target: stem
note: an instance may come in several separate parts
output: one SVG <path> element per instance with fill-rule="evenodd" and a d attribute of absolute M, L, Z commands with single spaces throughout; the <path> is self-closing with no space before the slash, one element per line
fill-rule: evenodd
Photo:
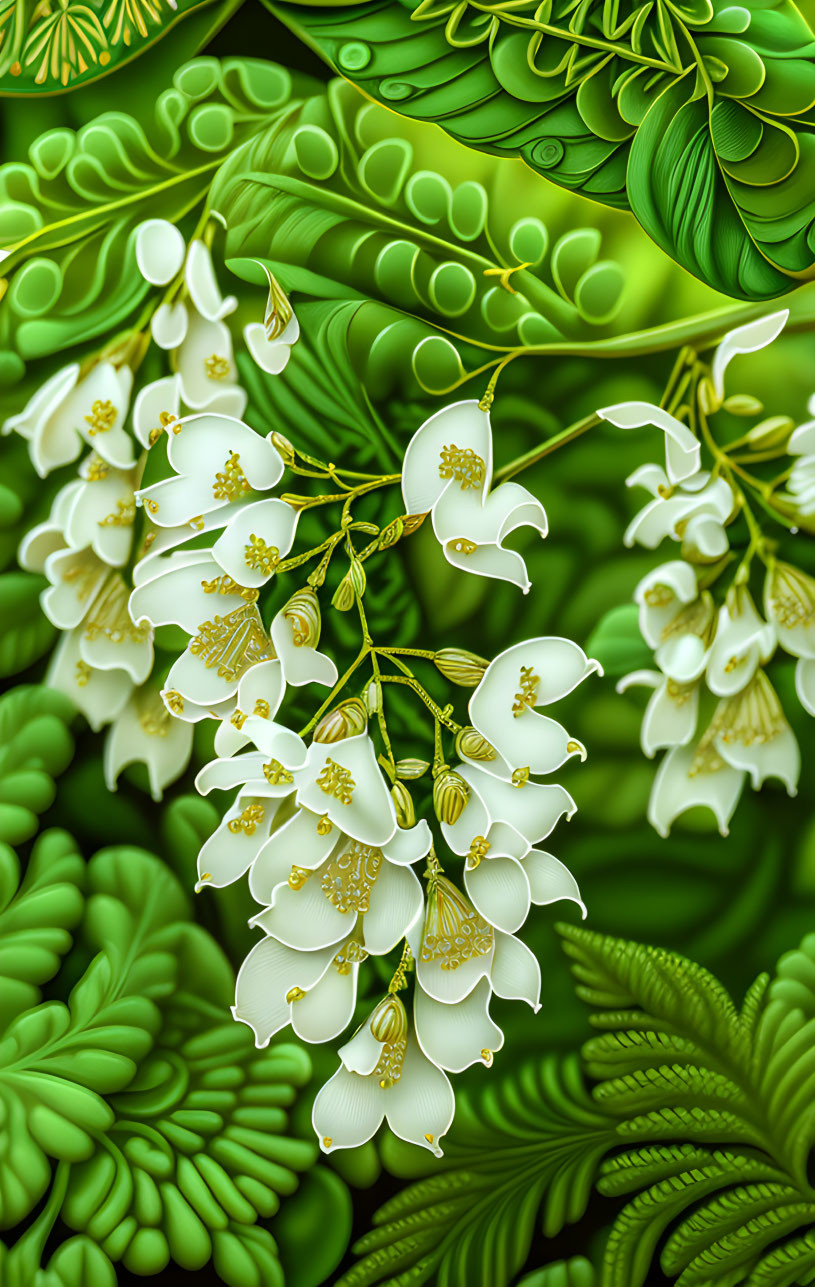
<path fill-rule="evenodd" d="M 374 682 L 377 694 L 377 716 L 380 733 L 387 757 L 395 772 L 396 763 L 387 728 L 384 710 L 384 702 L 382 686 L 383 680 L 376 651 L 371 637 L 363 604 L 362 598 L 357 592 L 356 597 L 357 607 L 364 638 L 371 658 Z"/>
<path fill-rule="evenodd" d="M 417 694 L 434 716 L 434 718 L 454 733 L 458 733 L 462 726 L 456 722 L 440 707 L 415 678 L 398 675 L 381 675 L 381 684 L 389 683 L 405 685 L 409 687 Z"/>
<path fill-rule="evenodd" d="M 316 725 L 322 716 L 329 708 L 336 697 L 371 650 L 369 644 L 365 642 L 354 661 L 334 685 L 327 697 L 309 721 L 299 732 L 299 737 L 305 737 Z"/>
<path fill-rule="evenodd" d="M 540 446 L 532 449 L 494 473 L 493 482 L 506 481 L 525 469 L 535 464 L 553 451 L 575 439 L 602 422 L 602 418 L 594 413 L 555 435 Z"/>

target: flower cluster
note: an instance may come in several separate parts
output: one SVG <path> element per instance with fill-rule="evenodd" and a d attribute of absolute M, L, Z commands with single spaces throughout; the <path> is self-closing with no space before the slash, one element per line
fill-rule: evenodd
<path fill-rule="evenodd" d="M 640 632 L 654 655 L 655 668 L 633 672 L 619 682 L 620 692 L 639 684 L 652 690 L 642 721 L 641 746 L 647 756 L 667 751 L 654 778 L 648 819 L 659 833 L 667 836 L 674 818 L 695 805 L 711 809 L 724 835 L 747 779 L 758 790 L 769 777 L 779 779 L 791 795 L 796 792 L 800 769 L 799 747 L 768 669 L 786 654 L 796 659 L 795 686 L 803 710 L 815 715 L 815 579 L 793 562 L 781 556 L 781 539 L 793 540 L 807 516 L 815 446 L 811 423 L 796 428 L 785 416 L 762 418 L 745 433 L 726 433 L 737 417 L 761 415 L 764 407 L 752 396 L 726 393 L 725 374 L 733 357 L 761 349 L 779 334 L 788 315 L 782 311 L 735 330 L 723 338 L 708 368 L 692 351 L 683 354 L 661 408 L 631 403 L 599 413 L 613 420 L 660 424 L 674 418 L 678 431 L 693 426 L 711 457 L 710 469 L 702 469 L 699 454 L 694 472 L 681 477 L 649 463 L 629 477 L 628 485 L 645 487 L 652 496 L 626 529 L 625 542 L 654 549 L 667 539 L 677 544 L 680 556 L 651 570 L 636 587 Z M 778 480 L 764 480 L 755 469 L 788 453 L 796 459 Z M 774 519 L 772 537 L 758 519 Z"/>
<path fill-rule="evenodd" d="M 44 574 L 50 584 L 40 597 L 44 613 L 62 634 L 51 661 L 46 681 L 69 696 L 95 731 L 110 724 L 105 749 L 106 780 L 112 790 L 121 769 L 133 760 L 145 762 L 154 797 L 186 768 L 191 753 L 192 729 L 172 720 L 151 673 L 154 669 L 154 629 L 133 619 L 128 607 L 137 555 L 137 494 L 149 449 L 169 426 L 194 410 L 241 415 L 247 398 L 237 382 L 232 337 L 224 319 L 235 310 L 237 300 L 220 294 L 208 245 L 196 236 L 187 248 L 179 231 L 164 220 L 148 220 L 134 231 L 133 255 L 147 288 L 164 287 L 158 302 L 152 289 L 140 324 L 100 353 L 60 369 L 35 393 L 23 410 L 3 423 L 3 433 L 16 432 L 28 440 L 32 463 L 42 479 L 82 457 L 73 477 L 56 492 L 48 518 L 28 531 L 21 544 L 18 559 L 25 570 Z M 271 276 L 266 320 L 246 325 L 243 336 L 253 357 L 268 370 L 281 371 L 298 328 L 291 312 L 281 318 L 281 291 Z M 141 378 L 144 358 L 153 345 L 153 358 L 164 349 L 169 372 L 147 382 Z M 149 523 L 141 551 L 155 539 L 156 532 Z"/>
<path fill-rule="evenodd" d="M 135 569 L 131 617 L 153 628 L 173 624 L 189 637 L 169 672 L 162 697 L 181 722 L 217 719 L 216 758 L 199 772 L 197 789 L 234 792 L 221 824 L 200 851 L 198 889 L 223 887 L 245 876 L 259 910 L 250 924 L 264 933 L 240 969 L 234 1011 L 262 1045 L 289 1023 L 302 1040 L 321 1043 L 339 1038 L 363 1003 L 370 1013 L 340 1053 L 341 1067 L 316 1098 L 313 1123 L 325 1152 L 369 1140 L 385 1117 L 398 1135 L 438 1153 L 454 1111 L 448 1074 L 478 1063 L 490 1065 L 504 1038 L 488 1012 L 493 994 L 539 1006 L 540 972 L 536 958 L 517 936 L 533 905 L 581 897 L 567 868 L 540 846 L 576 805 L 562 785 L 536 781 L 585 751 L 554 719 L 538 712 L 566 695 L 597 667 L 574 642 L 550 636 L 510 646 L 490 663 L 465 650 L 402 647 L 373 640 L 365 611 L 368 561 L 413 533 L 427 517 L 449 562 L 460 568 L 530 588 L 522 556 L 502 545 L 507 534 L 525 524 L 545 535 L 546 515 L 535 497 L 515 483 L 493 487 L 490 412 L 473 400 L 446 407 L 422 424 L 408 446 L 402 474 L 363 476 L 308 457 L 278 433 L 262 437 L 237 418 L 213 411 L 166 421 L 167 475 L 137 491 L 158 536 Z M 432 760 L 397 756 L 389 723 L 389 698 L 395 686 L 411 691 L 426 722 Z M 320 644 L 325 607 L 359 615 L 360 651 L 342 675 Z M 311 548 L 296 549 L 302 513 L 331 505 L 341 511 L 336 527 Z M 465 723 L 455 719 L 455 701 L 438 701 L 415 672 L 429 666 L 435 682 L 472 689 Z M 391 487 L 402 509 L 385 523 L 356 518 L 358 503 Z M 310 719 L 298 730 L 288 712 L 317 686 L 325 691 Z M 359 988 L 360 965 L 379 958 L 383 996 Z M 305 486 L 331 486 L 312 494 L 276 492 L 286 469 Z M 412 985 L 412 1014 L 400 994 Z"/>

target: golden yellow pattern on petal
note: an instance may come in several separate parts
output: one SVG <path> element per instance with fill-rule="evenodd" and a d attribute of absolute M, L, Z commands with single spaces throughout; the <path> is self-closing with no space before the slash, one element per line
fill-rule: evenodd
<path fill-rule="evenodd" d="M 92 436 L 110 431 L 114 423 L 117 415 L 117 410 L 113 403 L 108 400 L 102 400 L 96 399 L 91 406 L 91 414 L 84 417 L 85 422 L 89 425 L 88 434 Z"/>
<path fill-rule="evenodd" d="M 240 464 L 240 454 L 232 451 L 224 464 L 223 471 L 216 473 L 213 485 L 213 497 L 218 500 L 233 501 L 239 499 L 252 489 Z"/>
<path fill-rule="evenodd" d="M 280 560 L 280 553 L 279 548 L 273 545 L 268 545 L 263 539 L 255 534 L 250 534 L 249 543 L 244 546 L 244 561 L 249 568 L 260 572 L 265 576 L 271 576 Z"/>
<path fill-rule="evenodd" d="M 467 961 L 491 952 L 494 940 L 493 929 L 476 910 L 463 893 L 446 878 L 434 872 L 428 883 L 426 917 L 420 952 L 420 960 L 427 963 L 438 962 L 441 969 L 448 971 L 455 970 Z"/>
<path fill-rule="evenodd" d="M 404 1005 L 398 996 L 389 993 L 374 1010 L 369 1021 L 369 1028 L 374 1038 L 382 1043 L 382 1051 L 372 1075 L 378 1080 L 381 1089 L 391 1089 L 401 1078 L 407 1045 L 408 1021 Z"/>
<path fill-rule="evenodd" d="M 515 719 L 527 709 L 533 709 L 537 701 L 540 679 L 534 672 L 532 666 L 520 666 L 519 690 L 515 695 L 515 700 L 512 706 L 512 712 Z"/>
<path fill-rule="evenodd" d="M 230 367 L 230 363 L 228 358 L 222 355 L 212 354 L 204 360 L 204 367 L 207 378 L 214 381 L 222 381 L 229 375 Z"/>
<path fill-rule="evenodd" d="M 328 757 L 323 768 L 315 782 L 324 793 L 337 799 L 345 805 L 350 805 L 356 784 L 349 770 Z"/>
<path fill-rule="evenodd" d="M 350 912 L 363 914 L 369 911 L 371 890 L 378 876 L 383 859 L 382 850 L 352 840 L 347 848 L 330 862 L 322 876 L 321 887 L 327 899 L 342 913 Z"/>
<path fill-rule="evenodd" d="M 462 490 L 482 486 L 486 476 L 486 463 L 471 447 L 463 449 L 454 444 L 443 446 L 440 454 L 439 475 L 442 479 L 452 479 L 460 483 Z"/>
<path fill-rule="evenodd" d="M 250 666 L 273 657 L 274 653 L 255 604 L 246 604 L 239 607 L 223 617 L 216 615 L 213 620 L 202 623 L 189 646 L 190 652 L 201 659 L 208 669 L 217 668 L 218 676 L 232 682 L 239 678 Z"/>
<path fill-rule="evenodd" d="M 256 802 L 243 809 L 242 813 L 228 823 L 228 830 L 234 834 L 243 833 L 248 836 L 253 835 L 259 825 L 263 820 L 265 811 L 262 805 Z"/>

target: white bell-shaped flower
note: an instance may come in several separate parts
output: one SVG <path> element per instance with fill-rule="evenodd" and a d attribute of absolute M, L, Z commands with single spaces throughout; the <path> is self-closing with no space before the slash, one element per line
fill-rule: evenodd
<path fill-rule="evenodd" d="M 454 1111 L 454 1095 L 446 1075 L 423 1054 L 411 1030 L 403 1003 L 398 996 L 389 994 L 377 1005 L 357 1033 L 339 1052 L 342 1066 L 322 1088 L 314 1101 L 312 1120 L 323 1151 L 329 1153 L 339 1148 L 357 1147 L 372 1138 L 385 1118 L 395 1135 L 441 1156 L 440 1140 L 450 1127 Z"/>
<path fill-rule="evenodd" d="M 272 442 L 272 434 L 262 437 L 240 420 L 215 413 L 202 413 L 181 421 L 168 436 L 168 457 L 176 475 L 137 493 L 153 522 L 160 527 L 174 527 L 188 523 L 197 517 L 246 499 L 252 491 L 268 491 L 276 485 L 283 473 L 283 462 Z"/>
<path fill-rule="evenodd" d="M 741 690 L 752 679 L 759 665 L 770 658 L 776 646 L 775 629 L 758 614 L 748 589 L 737 585 L 728 597 L 728 601 L 720 607 L 716 632 L 707 661 L 706 678 L 709 689 L 718 696 L 729 696 Z"/>
<path fill-rule="evenodd" d="M 624 544 L 630 548 L 636 543 L 650 549 L 656 548 L 666 538 L 678 541 L 705 561 L 712 561 L 726 554 L 729 544 L 725 526 L 735 509 L 735 499 L 729 483 L 722 478 L 714 478 L 702 470 L 675 488 L 661 467 L 655 465 L 645 465 L 630 475 L 626 482 L 628 487 L 643 486 L 655 497 L 632 520 L 624 535 Z"/>
<path fill-rule="evenodd" d="M 681 682 L 658 670 L 640 670 L 626 675 L 617 683 L 617 691 L 622 694 L 632 687 L 639 685 L 654 689 L 644 712 L 640 733 L 641 748 L 648 758 L 652 758 L 658 750 L 685 745 L 693 739 L 698 719 L 700 684 L 698 678 L 687 682 Z"/>
<path fill-rule="evenodd" d="M 270 905 L 251 922 L 286 945 L 306 952 L 338 943 L 353 933 L 371 955 L 383 955 L 392 950 L 418 922 L 423 909 L 423 891 L 410 864 L 426 856 L 432 840 L 426 823 L 397 833 L 381 846 L 366 845 L 326 825 L 323 817 L 301 808 L 270 837 L 251 869 L 250 886 L 253 897 Z"/>
<path fill-rule="evenodd" d="M 793 565 L 773 560 L 768 567 L 764 585 L 764 602 L 767 618 L 774 625 L 778 642 L 785 651 L 798 658 L 815 659 L 815 579 Z"/>
<path fill-rule="evenodd" d="M 128 412 L 133 377 L 129 366 L 116 367 L 111 362 L 98 362 L 81 379 L 79 363 L 58 370 L 33 396 L 22 412 L 7 419 L 3 425 L 3 433 L 16 431 L 28 439 L 31 459 L 38 474 L 45 478 L 52 470 L 75 460 L 85 443 L 94 448 L 104 461 L 118 469 L 130 469 L 135 463 L 132 440 L 124 427 Z"/>
<path fill-rule="evenodd" d="M 532 847 L 509 823 L 495 823 L 489 830 L 485 843 L 474 845 L 464 869 L 464 885 L 473 906 L 495 928 L 509 934 L 515 934 L 526 921 L 532 904 L 547 905 L 564 899 L 575 902 L 586 915 L 577 883 L 567 868 L 551 853 Z"/>
<path fill-rule="evenodd" d="M 734 769 L 747 771 L 753 787 L 757 791 L 768 777 L 778 778 L 784 783 L 790 796 L 795 796 L 800 772 L 800 752 L 796 738 L 784 714 L 779 698 L 763 669 L 759 669 L 744 688 L 719 702 L 707 734 L 721 758 Z"/>
<path fill-rule="evenodd" d="M 139 272 L 150 285 L 167 286 L 178 273 L 184 263 L 186 248 L 184 238 L 176 226 L 165 219 L 153 218 L 140 223 L 135 230 L 135 248 L 136 260 Z"/>
<path fill-rule="evenodd" d="M 324 816 L 342 832 L 364 845 L 381 846 L 391 839 L 397 828 L 395 811 L 389 789 L 378 765 L 376 752 L 368 732 L 333 743 L 313 742 L 309 748 L 305 765 L 294 773 L 298 804 L 320 816 Z"/>
<path fill-rule="evenodd" d="M 689 809 L 698 806 L 706 807 L 713 812 L 721 835 L 727 836 L 730 821 L 742 791 L 745 777 L 743 772 L 728 765 L 710 744 L 704 745 L 682 745 L 669 750 L 660 764 L 653 783 L 648 808 L 648 820 L 660 836 L 667 837 L 674 820 Z"/>
<path fill-rule="evenodd" d="M 645 576 L 635 589 L 634 597 L 639 607 L 639 627 L 645 641 L 655 652 L 655 660 L 661 671 L 679 684 L 687 684 L 699 678 L 704 669 L 714 627 L 714 609 L 711 596 L 707 593 L 699 594 L 696 574 L 693 567 L 681 560 L 675 560 L 654 569 Z"/>
<path fill-rule="evenodd" d="M 700 443 L 691 430 L 663 408 L 643 401 L 629 401 L 600 409 L 596 414 L 619 428 L 628 429 L 653 426 L 661 430 L 665 436 L 666 462 L 666 473 L 670 484 L 680 483 L 697 473 L 700 466 Z"/>
<path fill-rule="evenodd" d="M 474 399 L 453 404 L 432 415 L 415 433 L 406 450 L 402 476 L 402 490 L 406 513 L 416 515 L 431 512 L 434 531 L 448 561 L 456 567 L 484 576 L 511 581 L 527 592 L 530 586 L 525 564 L 519 553 L 502 548 L 505 537 L 521 526 L 532 526 L 544 537 L 547 531 L 546 513 L 534 495 L 516 483 L 505 483 L 490 492 L 493 471 L 491 418 Z"/>
<path fill-rule="evenodd" d="M 128 764 L 141 763 L 146 766 L 151 794 L 154 800 L 161 801 L 165 787 L 179 778 L 187 768 L 192 750 L 193 726 L 173 718 L 162 701 L 157 688 L 148 686 L 137 691 L 111 725 L 105 741 L 104 756 L 105 783 L 109 791 L 115 791 L 119 774 Z"/>
<path fill-rule="evenodd" d="M 45 681 L 48 686 L 64 693 L 83 715 L 94 732 L 115 720 L 123 710 L 136 686 L 124 669 L 95 669 L 86 662 L 81 652 L 82 630 L 80 626 L 64 633 L 51 656 Z"/>
<path fill-rule="evenodd" d="M 489 981 L 483 977 L 468 996 L 454 1004 L 447 1004 L 433 998 L 417 985 L 414 997 L 414 1023 L 418 1042 L 425 1055 L 438 1067 L 448 1072 L 458 1073 L 475 1064 L 491 1066 L 494 1054 L 504 1046 L 504 1035 L 489 1015 L 489 1004 L 493 994 Z"/>
<path fill-rule="evenodd" d="M 558 722 L 538 712 L 537 708 L 549 706 L 571 692 L 591 673 L 603 674 L 599 663 L 588 658 L 579 646 L 568 639 L 556 637 L 540 637 L 511 646 L 492 660 L 469 702 L 469 714 L 472 725 L 495 748 L 501 760 L 484 761 L 483 768 L 500 774 L 504 765 L 509 766 L 508 776 L 522 765 L 532 774 L 548 774 L 557 769 L 573 754 L 586 755 L 582 745 L 574 740 Z"/>
<path fill-rule="evenodd" d="M 276 498 L 267 498 L 240 507 L 213 546 L 212 553 L 224 571 L 240 585 L 255 588 L 265 585 L 275 573 L 278 564 L 288 553 L 293 545 L 299 514 L 284 501 Z"/>
<path fill-rule="evenodd" d="M 265 937 L 252 948 L 239 971 L 236 984 L 236 1001 L 232 1011 L 234 1018 L 252 1028 L 257 1048 L 264 1048 L 274 1035 L 290 1024 L 299 1038 L 310 1043 L 321 1043 L 335 1039 L 350 1023 L 356 1003 L 359 967 L 368 955 L 357 939 L 350 938 L 339 946 L 334 945 L 307 953 L 285 945 L 270 937 Z"/>
<path fill-rule="evenodd" d="M 534 845 L 551 834 L 561 817 L 572 817 L 577 806 L 568 792 L 557 783 L 540 784 L 527 779 L 524 769 L 516 770 L 513 779 L 508 780 L 479 766 L 461 763 L 456 770 L 468 788 L 468 797 L 463 809 L 454 823 L 441 822 L 444 839 L 453 852 L 461 855 L 488 852 L 492 844 L 491 827 L 509 823 L 530 845 Z M 500 834 L 503 839 L 506 833 L 502 830 Z M 488 842 L 486 851 L 483 843 Z"/>

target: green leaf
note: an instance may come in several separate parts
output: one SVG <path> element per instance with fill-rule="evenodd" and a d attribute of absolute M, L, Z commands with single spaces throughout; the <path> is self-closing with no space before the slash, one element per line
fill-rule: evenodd
<path fill-rule="evenodd" d="M 806 1166 L 813 1135 L 815 996 L 815 936 L 779 964 L 779 976 L 768 992 L 766 975 L 756 980 L 739 1011 L 718 981 L 699 965 L 663 950 L 562 926 L 561 931 L 581 996 L 594 1008 L 592 1023 L 603 1032 L 583 1047 L 588 1069 L 600 1081 L 594 1092 L 597 1103 L 617 1121 L 617 1137 L 627 1148 L 608 1156 L 599 1167 L 598 1188 L 605 1196 L 633 1195 L 616 1217 L 607 1242 L 600 1279 L 602 1287 L 638 1287 L 647 1282 L 658 1247 L 661 1267 L 683 1287 L 792 1282 L 784 1270 L 806 1260 L 812 1247 L 800 1234 L 815 1222 L 815 1201 Z"/>
<path fill-rule="evenodd" d="M 440 1287 L 463 1283 L 489 1282 L 492 1287 L 506 1287 L 526 1259 L 540 1213 L 544 1237 L 553 1237 L 565 1223 L 578 1220 L 585 1210 L 597 1162 L 615 1139 L 608 1120 L 589 1105 L 576 1061 L 551 1058 L 525 1065 L 478 1095 L 459 1094 L 455 1122 L 446 1141 L 446 1154 L 428 1177 L 410 1185 L 376 1212 L 374 1229 L 354 1246 L 361 1259 L 341 1280 L 343 1287 L 363 1287 L 376 1283 L 425 1283 L 435 1274 Z"/>
<path fill-rule="evenodd" d="M 39 596 L 46 583 L 44 578 L 31 573 L 16 571 L 0 574 L 0 676 L 5 677 L 16 674 L 26 669 L 41 657 L 51 647 L 57 632 L 40 607 Z"/>
<path fill-rule="evenodd" d="M 85 864 L 76 852 L 72 839 L 63 832 L 51 831 L 39 836 L 21 882 L 19 861 L 14 851 L 6 845 L 0 846 L 0 1032 L 15 1015 L 37 1004 L 41 996 L 40 987 L 55 975 L 63 958 L 72 945 L 72 932 L 82 915 Z"/>
<path fill-rule="evenodd" d="M 13 844 L 19 843 L 36 833 L 38 815 L 50 806 L 54 797 L 54 778 L 66 769 L 73 755 L 74 743 L 68 726 L 73 717 L 73 709 L 68 699 L 58 692 L 45 687 L 21 686 L 11 690 L 0 699 L 0 839 Z"/>
<path fill-rule="evenodd" d="M 53 14 L 28 0 L 7 28 L 9 39 L 4 41 L 0 63 L 0 93 L 32 96 L 76 89 L 107 75 L 155 45 L 180 21 L 198 11 L 213 0 L 179 0 L 176 6 L 159 0 L 127 6 L 121 0 L 96 10 L 86 8 L 77 12 L 74 38 L 65 39 L 65 26 Z M 39 164 L 49 177 L 63 169 L 66 159 L 59 134 L 56 130 L 45 144 L 40 144 L 35 154 Z M 230 7 L 221 5 L 227 13 Z"/>
<path fill-rule="evenodd" d="M 106 334 L 112 337 L 150 292 L 136 267 L 133 231 L 147 217 L 178 221 L 203 199 L 220 164 L 238 147 L 269 124 L 292 97 L 292 78 L 284 68 L 261 61 L 200 58 L 177 69 L 172 88 L 163 89 L 151 103 L 148 119 L 140 120 L 119 110 L 107 111 L 76 131 L 60 127 L 40 136 L 30 148 L 30 164 L 13 160 L 0 167 L 0 239 L 10 252 L 3 266 L 9 286 L 0 308 L 4 347 L 27 359 L 53 354 Z"/>
<path fill-rule="evenodd" d="M 618 678 L 635 670 L 651 668 L 653 664 L 653 654 L 643 639 L 639 629 L 637 604 L 623 604 L 608 611 L 601 619 L 589 638 L 587 646 L 589 654 L 600 662 L 608 678 Z"/>
<path fill-rule="evenodd" d="M 597 2 L 584 7 L 576 23 L 569 0 L 555 0 L 542 9 L 532 0 L 511 6 L 435 0 L 283 3 L 266 0 L 272 10 L 369 96 L 413 121 L 433 121 L 469 147 L 520 158 L 548 179 L 607 206 L 630 209 L 667 254 L 710 285 L 739 297 L 765 299 L 792 289 L 813 268 L 815 195 L 810 177 L 815 140 L 805 116 L 815 95 L 815 40 L 805 17 L 787 0 L 735 10 L 723 0 L 702 0 L 667 9 L 638 3 L 624 13 Z M 587 317 L 604 318 L 613 310 L 615 286 L 609 273 L 577 289 L 575 266 L 565 256 L 560 281 L 570 280 L 574 300 Z"/>

